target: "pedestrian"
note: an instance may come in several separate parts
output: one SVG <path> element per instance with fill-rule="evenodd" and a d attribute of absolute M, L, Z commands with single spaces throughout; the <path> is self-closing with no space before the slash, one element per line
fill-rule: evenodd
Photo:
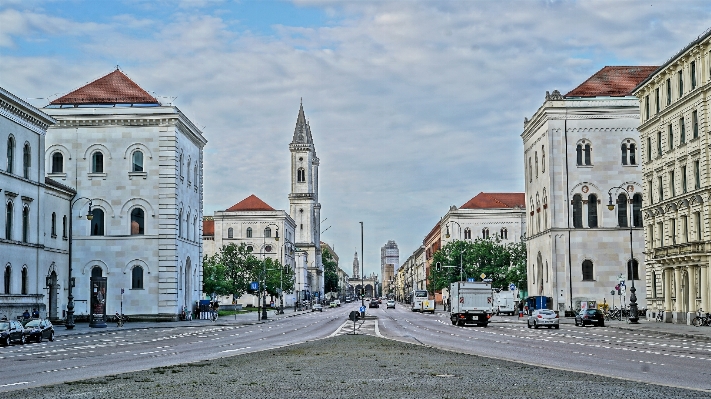
<path fill-rule="evenodd" d="M 527 315 L 529 315 L 529 308 L 526 304 L 524 307 L 524 313 Z"/>
<path fill-rule="evenodd" d="M 27 320 L 28 319 L 30 318 L 30 314 L 28 310 L 26 309 L 23 313 L 22 315 L 23 319 Z"/>
<path fill-rule="evenodd" d="M 37 308 L 33 308 L 32 317 L 35 318 L 39 318 L 39 312 Z"/>
<path fill-rule="evenodd" d="M 518 306 L 519 312 L 519 318 L 522 318 L 523 316 L 523 302 L 519 302 Z"/>

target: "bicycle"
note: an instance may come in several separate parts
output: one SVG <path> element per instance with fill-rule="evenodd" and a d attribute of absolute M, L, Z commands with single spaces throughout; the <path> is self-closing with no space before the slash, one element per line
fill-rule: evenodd
<path fill-rule="evenodd" d="M 121 315 L 117 312 L 116 311 L 114 318 L 117 324 L 117 327 L 123 327 L 125 322 L 128 321 L 128 317 L 124 315 Z"/>
<path fill-rule="evenodd" d="M 702 309 L 700 307 L 697 312 L 697 316 L 692 320 L 691 324 L 695 326 L 695 327 L 704 326 L 710 326 L 711 324 L 711 314 L 708 313 L 704 314 Z"/>

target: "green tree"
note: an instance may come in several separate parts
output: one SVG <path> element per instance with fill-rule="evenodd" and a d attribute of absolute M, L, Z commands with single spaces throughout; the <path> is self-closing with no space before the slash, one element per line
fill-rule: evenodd
<path fill-rule="evenodd" d="M 331 292 L 338 292 L 339 288 L 339 281 L 337 271 L 338 266 L 332 255 L 328 249 L 323 249 L 322 254 L 322 262 L 324 269 L 324 288 L 326 293 Z"/>
<path fill-rule="evenodd" d="M 491 279 L 493 287 L 502 288 L 513 282 L 520 286 L 526 286 L 526 258 L 525 243 L 516 243 L 502 244 L 498 239 L 483 239 L 479 238 L 471 242 L 460 240 L 452 241 L 448 243 L 433 255 L 433 265 L 430 269 L 428 286 L 431 293 L 448 287 L 451 283 L 473 277 L 478 281 L 482 280 L 480 275 L 484 274 L 486 279 Z M 434 266 L 438 261 L 442 266 L 442 270 L 438 272 Z"/>
<path fill-rule="evenodd" d="M 293 292 L 295 280 L 295 271 L 290 265 L 282 265 L 277 259 L 267 258 L 261 261 L 263 270 L 266 270 L 266 290 L 269 295 L 278 296 L 278 291 L 281 287 L 284 293 L 289 293 Z"/>
<path fill-rule="evenodd" d="M 205 256 L 203 263 L 203 289 L 205 293 L 210 294 L 214 292 L 220 295 L 233 295 L 237 297 L 241 296 L 249 290 L 250 281 L 260 281 L 262 270 L 262 262 L 249 252 L 245 244 L 238 246 L 233 243 L 221 247 L 220 251 L 212 256 Z"/>

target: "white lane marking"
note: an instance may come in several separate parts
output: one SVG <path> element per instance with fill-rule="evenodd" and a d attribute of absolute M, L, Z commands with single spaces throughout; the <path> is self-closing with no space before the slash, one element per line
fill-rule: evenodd
<path fill-rule="evenodd" d="M 29 382 L 19 382 L 15 383 L 12 383 L 0 385 L 0 387 L 5 387 L 19 385 L 29 384 Z"/>
<path fill-rule="evenodd" d="M 375 333 L 377 337 L 379 337 L 383 338 L 383 337 L 380 333 L 379 328 L 378 321 L 376 318 L 375 323 Z"/>

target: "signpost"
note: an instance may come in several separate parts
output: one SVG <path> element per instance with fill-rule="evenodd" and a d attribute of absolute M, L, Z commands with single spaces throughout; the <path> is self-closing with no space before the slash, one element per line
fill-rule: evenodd
<path fill-rule="evenodd" d="M 513 283 L 512 282 L 509 286 L 509 290 L 511 291 L 515 291 L 516 289 L 516 285 Z"/>

